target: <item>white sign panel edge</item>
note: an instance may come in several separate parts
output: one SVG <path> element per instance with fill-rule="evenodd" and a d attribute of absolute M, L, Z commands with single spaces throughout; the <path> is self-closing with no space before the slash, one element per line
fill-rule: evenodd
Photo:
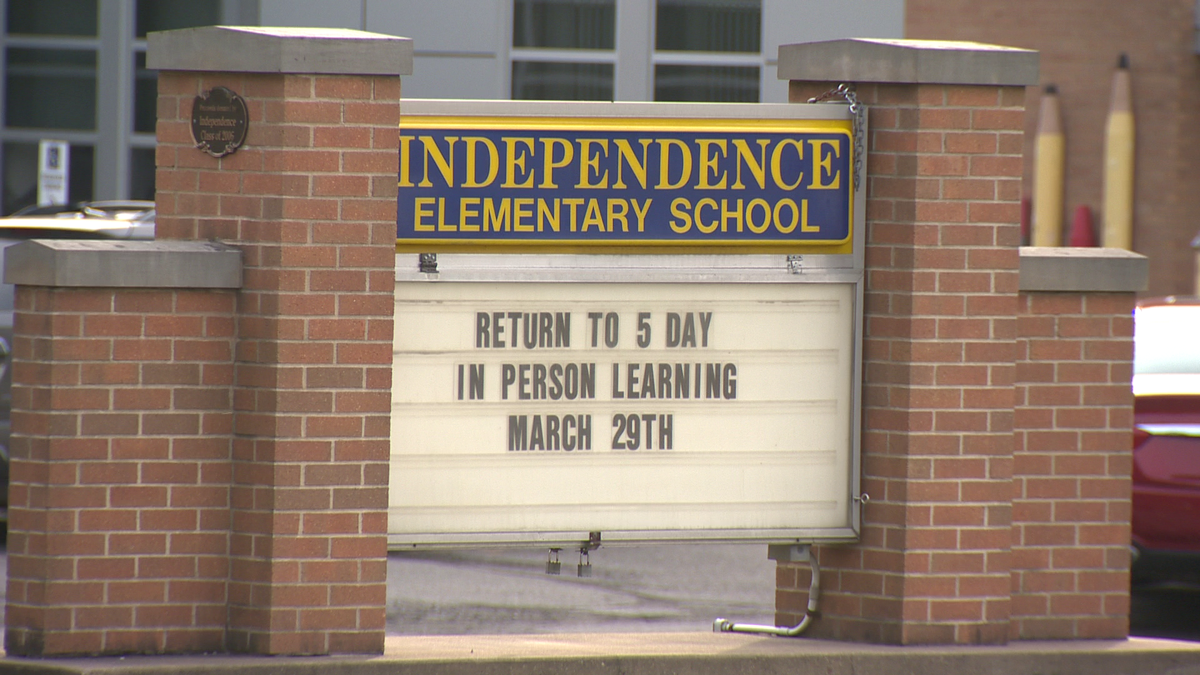
<path fill-rule="evenodd" d="M 776 283 L 672 284 L 554 284 L 521 282 L 473 284 L 400 281 L 397 285 L 397 352 L 394 394 L 393 449 L 389 543 L 394 548 L 503 544 L 574 545 L 601 531 L 605 543 L 683 541 L 846 542 L 858 538 L 861 315 L 861 275 L 841 274 L 817 283 L 781 274 Z M 635 305 L 649 310 L 652 331 L 668 331 L 667 314 L 687 315 L 687 309 L 672 313 L 668 307 L 696 306 L 708 298 L 725 309 L 723 321 L 714 309 L 708 322 L 725 321 L 726 327 L 763 317 L 727 311 L 744 301 L 777 303 L 781 297 L 827 296 L 832 289 L 846 307 L 833 346 L 840 345 L 840 388 L 835 472 L 822 475 L 811 492 L 827 491 L 817 500 L 786 494 L 786 475 L 801 485 L 813 458 L 787 457 L 788 453 L 759 453 L 750 458 L 761 474 L 739 463 L 744 457 L 712 447 L 686 452 L 640 447 L 638 472 L 623 472 L 612 450 L 615 417 L 631 415 L 613 407 L 613 394 L 626 395 L 631 363 L 680 364 L 710 364 L 723 360 L 646 360 L 636 353 Z M 767 386 L 754 375 L 813 357 L 780 352 L 768 329 L 756 328 L 758 345 L 717 344 L 715 325 L 711 350 L 738 362 L 742 400 L 723 400 L 722 404 L 688 399 L 670 401 L 682 414 L 670 425 L 674 438 L 720 438 L 721 408 L 751 419 L 760 442 L 774 448 L 780 443 L 769 434 L 804 432 L 795 420 L 807 414 L 779 409 L 780 401 L 751 400 Z M 526 388 L 534 387 L 533 365 L 577 362 L 595 363 L 594 389 L 585 407 L 593 412 L 591 454 L 577 453 L 565 464 L 566 452 L 509 452 L 511 414 L 531 424 L 535 414 L 560 416 L 560 427 L 567 417 L 551 411 L 570 404 L 546 399 L 518 402 L 520 365 L 528 365 Z M 570 313 L 574 321 L 571 350 L 477 347 L 479 314 L 497 312 L 503 304 L 505 316 L 541 305 Z M 454 407 L 468 409 L 458 399 L 456 365 L 478 363 L 484 382 L 473 405 L 492 420 L 454 420 Z M 612 350 L 604 350 L 603 320 L 597 320 L 599 352 L 590 350 L 582 301 L 621 309 L 597 313 L 615 313 L 625 325 Z M 669 491 L 673 479 L 683 478 L 717 491 L 704 498 L 688 498 L 686 482 L 669 500 L 628 499 L 629 494 L 655 487 Z M 478 434 L 491 439 L 486 452 L 422 454 L 419 447 L 443 439 L 452 450 Z M 712 482 L 727 473 L 767 482 L 740 492 Z M 610 484 L 624 485 L 614 501 L 582 494 Z M 661 427 L 670 406 L 636 416 Z M 507 387 L 511 400 L 501 399 L 500 372 L 507 364 L 512 372 Z M 494 489 L 498 484 L 519 486 L 520 499 L 506 498 Z M 787 510 L 827 515 L 821 519 L 788 518 Z M 586 517 L 563 518 L 557 509 L 585 509 Z M 457 330 L 440 324 L 458 310 Z M 455 490 L 475 496 L 474 500 L 444 497 Z M 424 307 L 440 319 L 424 316 L 414 307 Z M 619 378 L 612 377 L 614 364 L 622 369 Z M 644 385 L 638 365 L 635 382 Z M 821 408 L 809 399 L 807 408 Z"/>

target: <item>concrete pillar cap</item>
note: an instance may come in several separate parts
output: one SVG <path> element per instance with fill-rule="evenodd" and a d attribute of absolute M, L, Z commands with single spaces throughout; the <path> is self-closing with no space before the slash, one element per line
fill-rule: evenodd
<path fill-rule="evenodd" d="M 243 257 L 240 249 L 216 242 L 97 240 L 54 240 L 26 240 L 4 249 L 3 282 L 16 285 L 59 287 L 131 288 L 241 288 Z"/>
<path fill-rule="evenodd" d="M 286 74 L 406 75 L 412 74 L 413 62 L 412 39 L 350 29 L 224 26 L 201 27 L 149 33 L 147 37 L 147 68 L 174 71 L 235 72 Z"/>
<path fill-rule="evenodd" d="M 922 40 L 900 40 L 853 38 L 819 42 L 780 45 L 777 77 L 786 80 L 824 82 L 1022 86 L 1038 84 L 1038 51 L 982 43 Z"/>
<path fill-rule="evenodd" d="M 1124 249 L 1080 247 L 1021 247 L 1019 251 L 1020 259 L 1019 289 L 1023 291 L 1054 292 L 1140 292 L 1147 290 L 1149 274 L 1149 260 L 1144 256 Z"/>

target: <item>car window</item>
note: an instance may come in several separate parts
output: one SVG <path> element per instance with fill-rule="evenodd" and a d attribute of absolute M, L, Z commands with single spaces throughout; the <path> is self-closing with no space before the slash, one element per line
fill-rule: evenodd
<path fill-rule="evenodd" d="M 1200 305 L 1168 305 L 1139 308 L 1135 313 L 1135 347 L 1134 374 L 1176 373 L 1200 374 Z"/>

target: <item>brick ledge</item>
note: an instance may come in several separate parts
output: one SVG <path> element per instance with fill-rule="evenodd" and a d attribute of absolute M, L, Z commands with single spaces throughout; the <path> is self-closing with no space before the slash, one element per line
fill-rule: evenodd
<path fill-rule="evenodd" d="M 4 283 L 29 286 L 115 288 L 240 288 L 242 284 L 242 253 L 239 249 L 215 242 L 86 240 L 30 240 L 8 247 L 4 252 Z"/>
<path fill-rule="evenodd" d="M 1045 247 L 1020 247 L 1020 290 L 1034 292 L 1142 292 L 1148 287 L 1149 262 L 1145 256 L 1121 249 L 1104 248 Z"/>

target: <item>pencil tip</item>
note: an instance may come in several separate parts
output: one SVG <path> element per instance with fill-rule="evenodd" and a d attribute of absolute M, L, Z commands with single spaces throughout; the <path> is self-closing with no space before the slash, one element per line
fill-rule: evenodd
<path fill-rule="evenodd" d="M 1119 57 L 1118 66 L 1119 69 L 1129 69 L 1129 56 L 1125 53 L 1121 53 Z"/>

